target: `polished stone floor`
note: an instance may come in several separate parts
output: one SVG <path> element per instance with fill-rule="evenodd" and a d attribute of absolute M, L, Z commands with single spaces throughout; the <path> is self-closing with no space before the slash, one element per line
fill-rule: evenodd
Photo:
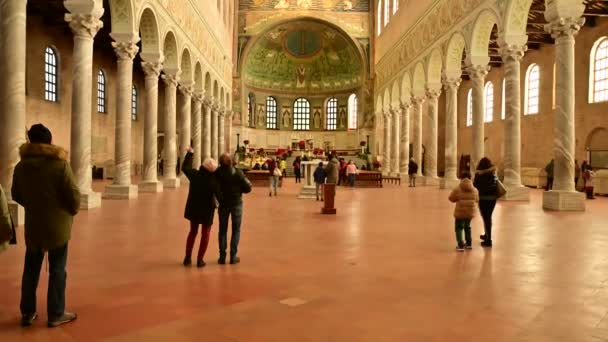
<path fill-rule="evenodd" d="M 156 195 L 142 195 L 135 201 L 104 201 L 101 209 L 80 213 L 75 222 L 68 264 L 68 307 L 80 315 L 78 322 L 55 329 L 46 328 L 46 289 L 48 274 L 44 268 L 38 298 L 40 317 L 35 325 L 26 329 L 19 327 L 18 302 L 24 243 L 0 255 L 0 341 L 371 341 L 608 341 L 608 197 L 589 202 L 586 213 L 552 213 L 541 210 L 541 191 L 533 190 L 531 203 L 500 203 L 495 212 L 495 247 L 488 251 L 477 246 L 467 254 L 454 252 L 452 206 L 447 200 L 447 192 L 435 188 L 387 186 L 383 189 L 340 189 L 337 199 L 338 216 L 320 216 L 320 202 L 295 199 L 298 188 L 289 180 L 278 196 L 269 198 L 265 189 L 257 188 L 246 197 L 240 266 L 217 266 L 217 225 L 213 229 L 206 269 L 181 267 L 187 223 L 182 217 L 187 188 Z M 483 230 L 478 217 L 472 222 L 475 237 Z"/>

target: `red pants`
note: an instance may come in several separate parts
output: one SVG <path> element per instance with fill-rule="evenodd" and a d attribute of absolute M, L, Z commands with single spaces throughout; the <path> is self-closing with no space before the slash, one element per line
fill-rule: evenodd
<path fill-rule="evenodd" d="M 207 249 L 209 241 L 210 229 L 211 231 L 211 226 L 206 226 L 202 225 L 201 239 L 199 248 L 197 260 L 202 260 Z M 194 244 L 198 231 L 199 224 L 194 223 L 190 222 L 190 231 L 187 238 L 186 247 L 186 256 L 189 257 L 191 256 Z"/>

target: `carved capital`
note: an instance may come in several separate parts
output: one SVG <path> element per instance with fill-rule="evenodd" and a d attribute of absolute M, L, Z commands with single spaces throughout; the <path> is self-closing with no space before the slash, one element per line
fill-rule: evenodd
<path fill-rule="evenodd" d="M 213 98 L 210 96 L 203 96 L 203 104 L 207 107 L 211 108 L 211 107 L 213 103 Z"/>
<path fill-rule="evenodd" d="M 192 86 L 179 84 L 178 87 L 178 88 L 182 95 L 188 97 L 192 97 L 193 92 L 193 88 Z"/>
<path fill-rule="evenodd" d="M 427 88 L 425 93 L 427 98 L 432 101 L 437 99 L 440 95 L 442 90 L 438 89 Z"/>
<path fill-rule="evenodd" d="M 199 93 L 193 93 L 192 96 L 192 100 L 197 103 L 201 103 L 201 105 L 204 101 L 204 95 Z"/>
<path fill-rule="evenodd" d="M 160 75 L 163 66 L 162 62 L 148 62 L 142 61 L 141 64 L 143 70 L 146 77 L 158 78 Z"/>
<path fill-rule="evenodd" d="M 585 22 L 585 17 L 571 18 L 567 18 L 561 17 L 545 25 L 545 31 L 551 34 L 554 39 L 565 38 L 571 38 L 575 36 L 578 32 Z"/>
<path fill-rule="evenodd" d="M 442 82 L 445 90 L 448 91 L 456 89 L 458 89 L 461 83 L 462 79 L 459 77 L 449 77 L 445 75 L 442 78 Z"/>
<path fill-rule="evenodd" d="M 391 112 L 389 111 L 391 110 L 383 110 L 383 115 L 386 120 L 390 120 L 392 116 Z"/>
<path fill-rule="evenodd" d="M 82 38 L 86 38 L 93 39 L 96 34 L 103 26 L 103 22 L 95 16 L 88 14 L 75 14 L 67 13 L 64 17 L 65 21 L 69 23 L 69 27 L 70 27 L 74 35 Z"/>
<path fill-rule="evenodd" d="M 491 68 L 487 65 L 471 65 L 467 68 L 467 72 L 471 80 L 476 81 L 480 80 L 483 81 Z"/>
<path fill-rule="evenodd" d="M 423 96 L 416 96 L 412 97 L 412 104 L 415 106 L 422 105 L 424 102 L 426 98 Z"/>
<path fill-rule="evenodd" d="M 124 61 L 129 60 L 133 60 L 139 50 L 138 46 L 137 46 L 136 42 L 130 41 L 122 41 L 118 42 L 112 42 L 112 46 L 118 59 Z"/>
<path fill-rule="evenodd" d="M 177 87 L 179 80 L 179 72 L 175 74 L 165 73 L 161 76 L 162 79 L 167 86 L 170 86 Z"/>
<path fill-rule="evenodd" d="M 527 50 L 527 45 L 504 45 L 500 47 L 499 51 L 501 55 L 502 61 L 506 63 L 512 61 L 520 62 L 524 55 Z"/>
<path fill-rule="evenodd" d="M 410 109 L 412 107 L 412 103 L 411 101 L 407 101 L 405 102 L 400 102 L 400 108 L 402 111 L 406 111 Z"/>

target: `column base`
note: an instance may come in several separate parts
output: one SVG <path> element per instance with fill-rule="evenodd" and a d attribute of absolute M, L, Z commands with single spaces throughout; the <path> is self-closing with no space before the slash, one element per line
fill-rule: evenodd
<path fill-rule="evenodd" d="M 529 201 L 530 199 L 530 194 L 529 196 L 530 189 L 526 187 L 522 186 L 509 186 L 505 185 L 507 191 L 506 195 L 500 198 L 500 200 L 511 201 Z"/>
<path fill-rule="evenodd" d="M 101 206 L 101 193 L 99 193 L 91 191 L 92 192 L 86 193 L 81 193 L 81 197 L 80 198 L 81 200 L 80 209 L 85 209 L 85 210 L 102 207 Z"/>
<path fill-rule="evenodd" d="M 14 224 L 17 226 L 23 225 L 25 221 L 25 213 L 24 208 L 17 203 L 17 202 L 11 200 L 9 201 L 8 202 L 8 209 Z"/>
<path fill-rule="evenodd" d="M 165 188 L 168 188 L 175 189 L 179 188 L 181 183 L 179 178 L 166 178 L 162 180 L 162 182 Z"/>
<path fill-rule="evenodd" d="M 107 186 L 103 195 L 103 199 L 128 199 L 126 200 L 135 199 L 138 197 L 138 185 L 110 185 Z"/>
<path fill-rule="evenodd" d="M 163 185 L 161 182 L 157 181 L 145 181 L 143 182 L 138 184 L 138 189 L 139 193 L 159 193 L 163 192 Z"/>
<path fill-rule="evenodd" d="M 316 199 L 316 187 L 314 186 L 304 186 L 301 190 L 297 197 L 299 199 Z"/>
<path fill-rule="evenodd" d="M 460 181 L 456 178 L 441 178 L 440 181 L 439 185 L 440 189 L 446 189 L 451 190 L 457 187 L 460 183 Z"/>
<path fill-rule="evenodd" d="M 547 210 L 560 211 L 585 211 L 585 194 L 577 192 L 563 191 L 555 191 L 551 190 L 543 193 L 543 208 Z"/>
<path fill-rule="evenodd" d="M 440 181 L 439 178 L 430 176 L 424 176 L 422 180 L 421 180 L 423 185 L 426 186 L 435 186 L 439 185 Z"/>

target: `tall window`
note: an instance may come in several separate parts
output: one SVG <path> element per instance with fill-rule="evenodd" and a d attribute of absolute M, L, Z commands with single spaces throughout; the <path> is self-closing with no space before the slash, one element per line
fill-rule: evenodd
<path fill-rule="evenodd" d="M 502 84 L 502 88 L 501 107 L 501 118 L 503 121 L 506 117 L 506 102 L 505 98 L 506 92 L 506 81 L 504 77 L 503 79 Z"/>
<path fill-rule="evenodd" d="M 384 26 L 387 26 L 390 20 L 389 13 L 390 13 L 389 10 L 390 3 L 388 2 L 391 0 L 385 0 L 384 3 Z"/>
<path fill-rule="evenodd" d="M 528 69 L 526 76 L 525 99 L 525 113 L 526 115 L 539 113 L 539 88 L 540 72 L 538 64 L 532 64 Z"/>
<path fill-rule="evenodd" d="M 249 123 L 249 127 L 254 127 L 254 116 L 255 100 L 255 96 L 251 93 L 250 93 L 247 98 L 248 112 Z"/>
<path fill-rule="evenodd" d="M 591 85 L 590 98 L 590 102 L 599 102 L 608 101 L 608 39 L 604 37 L 596 42 L 592 51 L 590 67 L 591 65 L 590 80 Z"/>
<path fill-rule="evenodd" d="M 484 122 L 491 122 L 493 119 L 494 98 L 493 85 L 491 82 L 487 82 L 484 90 L 485 96 L 484 120 Z"/>
<path fill-rule="evenodd" d="M 132 94 L 131 113 L 131 117 L 133 121 L 136 121 L 137 119 L 138 111 L 138 107 L 137 103 L 138 97 L 137 89 L 135 85 L 133 85 L 132 88 Z"/>
<path fill-rule="evenodd" d="M 377 33 L 378 37 L 381 33 L 382 29 L 382 0 L 378 0 L 377 7 Z"/>
<path fill-rule="evenodd" d="M 294 103 L 294 109 L 293 107 L 294 117 L 294 130 L 310 130 L 310 105 L 309 101 L 303 98 L 298 98 Z"/>
<path fill-rule="evenodd" d="M 355 94 L 351 94 L 348 100 L 348 129 L 357 129 L 358 127 L 358 102 L 357 95 Z"/>
<path fill-rule="evenodd" d="M 275 98 L 273 97 L 267 97 L 266 102 L 266 128 L 269 129 L 277 129 L 277 103 Z"/>
<path fill-rule="evenodd" d="M 393 16 L 399 9 L 399 4 L 400 0 L 393 0 Z"/>
<path fill-rule="evenodd" d="M 45 100 L 54 102 L 58 102 L 58 91 L 57 87 L 58 83 L 58 75 L 57 71 L 58 67 L 58 58 L 57 54 L 53 48 L 47 46 L 45 50 Z"/>
<path fill-rule="evenodd" d="M 105 73 L 100 69 L 97 76 L 97 108 L 99 113 L 106 113 L 106 80 Z"/>
<path fill-rule="evenodd" d="M 467 99 L 467 111 L 466 122 L 466 126 L 472 126 L 473 122 L 473 118 L 472 99 L 472 90 L 471 88 L 468 92 Z"/>
<path fill-rule="evenodd" d="M 329 130 L 336 130 L 337 128 L 337 120 L 338 106 L 338 102 L 336 98 L 332 98 L 330 99 L 329 99 L 326 105 L 326 129 Z"/>

